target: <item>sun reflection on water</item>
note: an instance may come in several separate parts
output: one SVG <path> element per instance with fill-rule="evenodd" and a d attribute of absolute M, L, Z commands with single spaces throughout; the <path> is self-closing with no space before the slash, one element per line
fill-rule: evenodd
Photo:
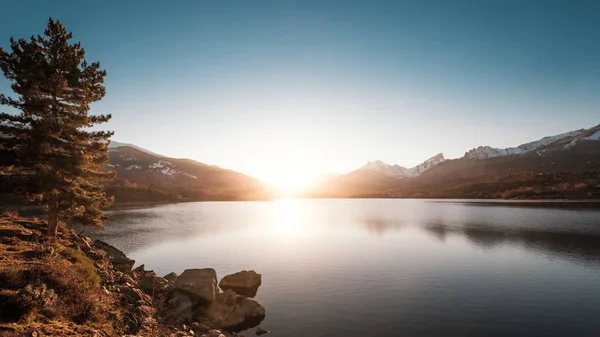
<path fill-rule="evenodd" d="M 283 237 L 296 237 L 300 233 L 301 227 L 301 206 L 295 199 L 280 199 L 275 201 L 276 205 L 276 229 L 278 234 Z"/>

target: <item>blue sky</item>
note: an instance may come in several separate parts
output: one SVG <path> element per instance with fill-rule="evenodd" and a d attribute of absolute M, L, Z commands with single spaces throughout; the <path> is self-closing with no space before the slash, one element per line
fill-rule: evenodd
<path fill-rule="evenodd" d="M 268 180 L 296 179 L 321 172 L 347 172 L 374 159 L 410 167 L 442 151 L 449 158 L 461 157 L 467 150 L 480 145 L 508 147 L 550 135 L 600 124 L 600 1 L 171 1 L 78 1 L 18 1 L 5 1 L 0 22 L 0 46 L 7 47 L 9 36 L 24 37 L 42 32 L 49 16 L 62 21 L 87 51 L 88 60 L 99 61 L 108 72 L 106 98 L 93 106 L 93 112 L 114 114 L 107 127 L 115 131 L 115 140 L 131 143 L 168 156 L 186 157 L 247 173 Z M 1 78 L 0 92 L 9 92 L 8 82 Z"/>

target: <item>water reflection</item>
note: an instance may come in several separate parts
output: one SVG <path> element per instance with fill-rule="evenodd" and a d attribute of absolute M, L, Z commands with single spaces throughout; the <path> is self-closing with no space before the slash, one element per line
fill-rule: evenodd
<path fill-rule="evenodd" d="M 504 245 L 518 245 L 526 249 L 552 257 L 567 258 L 587 265 L 600 266 L 600 235 L 592 234 L 528 230 L 499 230 L 486 224 L 472 225 L 463 227 L 449 226 L 435 222 L 422 227 L 427 233 L 443 242 L 450 236 L 454 235 L 461 236 L 480 248 L 491 249 Z"/>
<path fill-rule="evenodd" d="M 559 231 L 548 229 L 541 230 L 524 226 L 516 226 L 508 228 L 488 222 L 477 223 L 473 222 L 466 222 L 461 225 L 447 224 L 438 219 L 423 223 L 412 223 L 413 227 L 420 229 L 441 242 L 446 242 L 450 236 L 464 237 L 473 245 L 481 249 L 491 250 L 506 245 L 519 246 L 530 251 L 545 255 L 551 258 L 560 258 L 567 259 L 590 266 L 600 266 L 600 235 L 596 232 L 566 231 Z M 394 233 L 403 228 L 405 224 L 382 218 L 367 218 L 361 223 L 364 230 L 371 235 L 383 236 Z"/>
<path fill-rule="evenodd" d="M 369 234 L 374 234 L 382 237 L 385 233 L 391 229 L 395 229 L 396 230 L 402 228 L 402 225 L 392 221 L 383 219 L 376 219 L 370 218 L 372 219 L 366 219 L 363 224 L 364 228 L 366 229 Z"/>
<path fill-rule="evenodd" d="M 569 200 L 491 200 L 483 199 L 481 200 L 434 200 L 429 202 L 432 202 L 442 204 L 449 204 L 488 207 L 512 207 L 535 208 L 557 209 L 574 210 L 600 210 L 600 200 L 588 200 L 584 201 L 576 200 L 573 201 Z"/>
<path fill-rule="evenodd" d="M 94 239 L 99 239 L 115 243 L 126 253 L 167 242 L 183 240 L 190 237 L 201 235 L 210 235 L 229 230 L 230 226 L 224 225 L 208 224 L 204 226 L 197 226 L 197 222 L 203 217 L 201 213 L 176 211 L 175 206 L 158 206 L 148 209 L 120 209 L 109 212 L 111 219 L 105 223 L 106 231 L 100 231 L 96 229 L 87 227 L 77 227 L 76 230 L 83 230 Z"/>
<path fill-rule="evenodd" d="M 262 324 L 279 335 L 297 337 L 306 335 L 305 326 L 320 336 L 396 336 L 398 332 L 412 336 L 526 336 L 539 335 L 541 325 L 555 336 L 573 335 L 588 336 L 590 331 L 600 331 L 600 324 L 594 319 L 599 313 L 600 294 L 595 290 L 600 279 L 600 212 L 522 207 L 488 207 L 466 203 L 448 203 L 417 200 L 284 200 L 272 202 L 191 203 L 142 209 L 118 210 L 104 235 L 110 238 L 109 242 L 131 254 L 133 258 L 164 275 L 172 271 L 179 273 L 188 268 L 214 267 L 220 276 L 246 269 L 254 269 L 263 274 L 263 285 L 255 298 L 269 310 L 269 315 Z"/>
<path fill-rule="evenodd" d="M 291 199 L 284 199 L 279 201 L 278 201 L 276 209 L 277 216 L 276 225 L 276 230 L 281 236 L 288 237 L 293 237 L 299 234 L 300 228 L 301 205 Z"/>

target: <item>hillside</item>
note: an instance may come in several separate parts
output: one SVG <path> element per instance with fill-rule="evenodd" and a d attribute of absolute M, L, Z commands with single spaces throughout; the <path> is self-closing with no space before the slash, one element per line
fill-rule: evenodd
<path fill-rule="evenodd" d="M 546 137 L 514 148 L 500 149 L 481 147 L 466 152 L 464 157 L 451 160 L 437 160 L 418 175 L 412 177 L 396 173 L 406 169 L 397 165 L 393 166 L 380 164 L 375 166 L 371 163 L 365 167 L 347 174 L 334 177 L 314 188 L 305 195 L 317 197 L 397 197 L 420 198 L 550 198 L 554 199 L 571 198 L 600 198 L 600 125 L 591 128 L 573 131 L 558 135 Z"/>
<path fill-rule="evenodd" d="M 111 142 L 107 169 L 116 170 L 117 179 L 108 183 L 106 189 L 109 194 L 115 196 L 116 202 L 171 201 L 197 200 L 263 200 L 271 198 L 268 186 L 258 180 L 237 172 L 208 165 L 188 159 L 168 158 L 130 144 Z"/>

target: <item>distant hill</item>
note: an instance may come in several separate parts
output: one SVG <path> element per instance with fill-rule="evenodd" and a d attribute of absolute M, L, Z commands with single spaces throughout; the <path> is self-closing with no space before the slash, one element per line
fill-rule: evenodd
<path fill-rule="evenodd" d="M 117 202 L 171 201 L 190 200 L 263 200 L 271 198 L 268 186 L 262 182 L 241 173 L 205 164 L 188 159 L 169 158 L 133 145 L 111 141 L 107 169 L 112 169 L 116 171 L 117 177 L 114 181 L 109 182 L 106 187 L 107 193 L 115 196 Z"/>
<path fill-rule="evenodd" d="M 600 125 L 589 129 L 582 129 L 544 138 L 512 148 L 500 149 L 488 147 L 479 147 L 466 152 L 464 157 L 452 160 L 445 160 L 439 155 L 428 160 L 430 165 L 421 165 L 424 169 L 417 174 L 409 174 L 410 170 L 397 165 L 388 165 L 378 161 L 369 163 L 365 166 L 348 174 L 332 177 L 311 189 L 304 195 L 314 197 L 360 197 L 461 198 L 600 198 Z"/>

